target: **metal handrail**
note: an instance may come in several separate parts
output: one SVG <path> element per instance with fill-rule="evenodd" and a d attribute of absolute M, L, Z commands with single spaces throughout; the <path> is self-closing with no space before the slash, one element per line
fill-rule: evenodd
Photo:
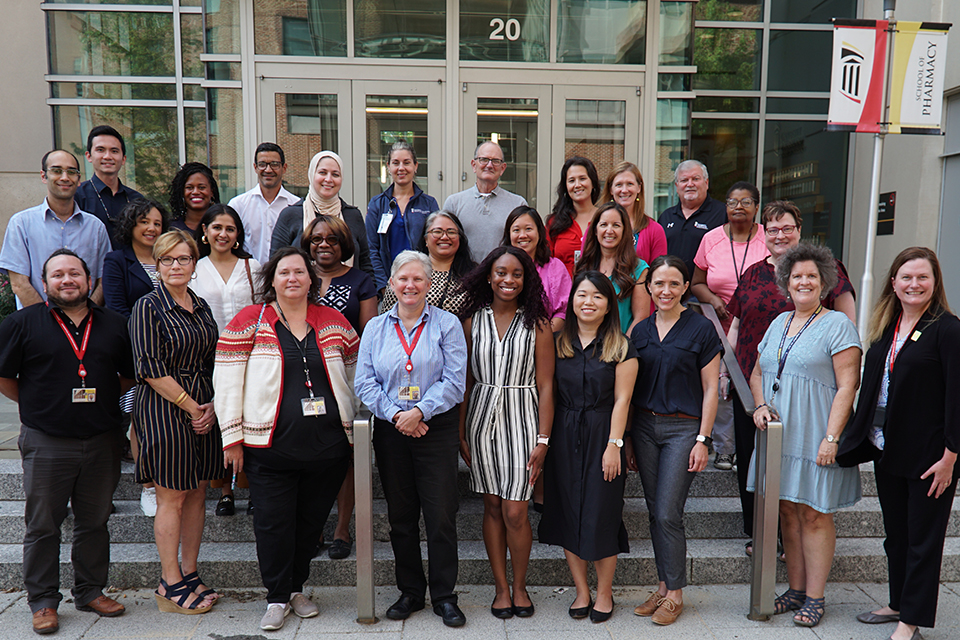
<path fill-rule="evenodd" d="M 355 518 L 357 612 L 357 622 L 361 624 L 374 624 L 380 622 L 375 613 L 375 594 L 373 552 L 373 482 L 372 477 L 373 455 L 372 438 L 373 416 L 368 419 L 355 419 L 354 425 Z"/>

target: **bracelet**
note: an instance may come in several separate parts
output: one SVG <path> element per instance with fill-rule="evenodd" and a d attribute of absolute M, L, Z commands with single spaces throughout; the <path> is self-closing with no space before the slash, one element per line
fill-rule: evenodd
<path fill-rule="evenodd" d="M 177 406 L 180 406 L 186 398 L 188 394 L 187 393 L 186 391 L 182 391 L 182 392 L 173 403 Z"/>
<path fill-rule="evenodd" d="M 764 407 L 768 407 L 770 406 L 766 403 L 762 403 L 758 405 L 757 405 L 754 410 L 755 411 L 759 410 L 759 409 Z"/>
<path fill-rule="evenodd" d="M 544 445 L 549 446 L 549 436 L 543 435 L 544 434 L 539 434 L 537 438 L 537 442 L 536 443 L 537 445 L 544 444 Z"/>

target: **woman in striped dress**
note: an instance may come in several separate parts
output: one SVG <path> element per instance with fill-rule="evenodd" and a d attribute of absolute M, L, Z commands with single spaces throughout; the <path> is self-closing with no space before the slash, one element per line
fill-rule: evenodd
<path fill-rule="evenodd" d="M 541 282 L 530 256 L 515 247 L 498 247 L 462 281 L 467 297 L 462 314 L 469 355 L 467 386 L 469 405 L 461 405 L 461 453 L 470 470 L 471 490 L 484 494 L 483 535 L 497 590 L 490 612 L 497 618 L 530 617 L 535 609 L 526 591 L 526 573 L 532 542 L 532 532 L 527 512 L 529 499 L 545 458 L 553 417 L 554 348 Z M 506 572 L 506 553 L 509 548 L 513 573 L 512 598 Z"/>
<path fill-rule="evenodd" d="M 157 238 L 153 250 L 161 282 L 159 288 L 136 301 L 129 324 L 138 383 L 133 420 L 140 443 L 135 479 L 137 483 L 155 482 L 157 505 L 154 529 L 161 566 L 161 578 L 156 597 L 161 611 L 194 614 L 208 611 L 219 595 L 205 585 L 197 574 L 197 561 L 204 522 L 205 491 L 209 480 L 221 478 L 224 474 L 221 439 L 213 406 L 212 372 L 218 333 L 215 321 L 208 305 L 188 288 L 198 256 L 197 244 L 185 231 L 172 230 Z"/>

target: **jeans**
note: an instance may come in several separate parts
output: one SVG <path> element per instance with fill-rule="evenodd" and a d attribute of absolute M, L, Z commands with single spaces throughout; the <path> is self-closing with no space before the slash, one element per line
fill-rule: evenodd
<path fill-rule="evenodd" d="M 730 399 L 724 400 L 721 396 L 718 400 L 717 412 L 712 433 L 714 448 L 717 455 L 731 455 L 736 453 L 733 401 L 735 396 L 731 388 Z"/>

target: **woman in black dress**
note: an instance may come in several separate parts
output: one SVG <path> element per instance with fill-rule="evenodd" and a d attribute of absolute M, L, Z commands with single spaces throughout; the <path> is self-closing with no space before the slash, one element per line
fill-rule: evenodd
<path fill-rule="evenodd" d="M 635 350 L 621 332 L 616 293 L 609 279 L 599 271 L 583 271 L 573 280 L 573 292 L 567 306 L 566 323 L 556 339 L 557 355 L 555 374 L 556 411 L 544 471 L 544 512 L 539 527 L 539 542 L 563 546 L 578 594 L 568 613 L 575 618 L 590 617 L 595 623 L 609 619 L 613 611 L 612 583 L 618 553 L 629 552 L 627 532 L 622 520 L 625 464 L 622 448 L 630 401 L 638 370 Z M 598 577 L 596 606 L 592 602 L 587 577 L 587 564 L 593 561 Z"/>

